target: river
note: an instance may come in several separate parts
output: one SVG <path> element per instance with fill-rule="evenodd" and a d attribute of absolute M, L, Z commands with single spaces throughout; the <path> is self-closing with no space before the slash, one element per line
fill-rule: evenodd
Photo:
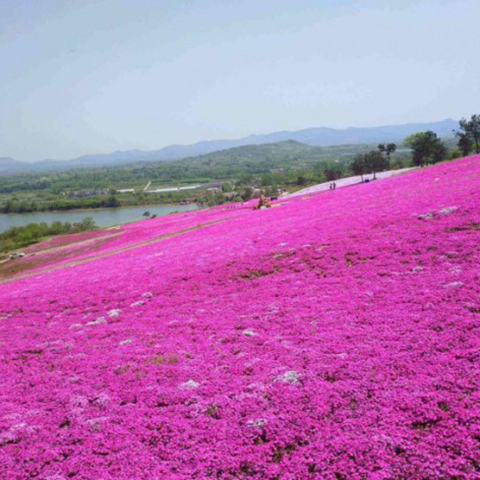
<path fill-rule="evenodd" d="M 24 226 L 30 223 L 37 223 L 42 222 L 51 223 L 55 221 L 68 222 L 74 223 L 80 221 L 86 217 L 91 217 L 99 227 L 107 227 L 139 221 L 144 219 L 143 213 L 147 211 L 151 214 L 156 214 L 158 217 L 167 215 L 173 212 L 181 212 L 194 210 L 199 207 L 195 204 L 188 204 L 186 205 L 155 205 L 124 207 L 86 210 L 80 210 L 62 211 L 4 214 L 0 214 L 0 233 L 12 227 L 17 227 Z"/>

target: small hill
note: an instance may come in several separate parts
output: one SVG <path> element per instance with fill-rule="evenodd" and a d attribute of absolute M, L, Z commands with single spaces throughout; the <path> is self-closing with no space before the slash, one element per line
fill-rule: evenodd
<path fill-rule="evenodd" d="M 0 412 L 0 478 L 373 478 L 477 478 L 480 427 L 479 368 L 480 285 L 478 267 L 480 260 L 480 156 L 474 156 L 384 179 L 276 202 L 269 210 L 253 210 L 253 203 L 237 204 L 139 222 L 67 246 L 53 241 L 17 262 L 32 262 L 31 269 L 0 283 Z"/>
<path fill-rule="evenodd" d="M 253 162 L 272 161 L 277 161 L 282 162 L 286 160 L 290 160 L 294 161 L 301 158 L 305 159 L 317 157 L 323 149 L 314 147 L 292 140 L 285 141 L 266 144 L 252 145 L 241 146 L 218 151 L 195 157 L 191 157 L 181 160 L 186 163 L 206 165 L 210 164 L 219 165 L 232 165 L 241 163 L 243 161 Z"/>
<path fill-rule="evenodd" d="M 25 166 L 26 165 L 22 162 L 17 161 L 9 157 L 4 157 L 0 158 L 0 173 L 5 172 L 14 172 L 18 170 L 22 170 Z"/>

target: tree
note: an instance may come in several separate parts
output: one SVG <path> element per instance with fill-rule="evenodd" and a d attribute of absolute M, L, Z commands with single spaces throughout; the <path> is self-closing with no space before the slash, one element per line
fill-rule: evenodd
<path fill-rule="evenodd" d="M 227 182 L 223 183 L 222 182 L 221 188 L 222 192 L 227 193 L 232 192 L 234 189 L 233 185 L 231 183 Z"/>
<path fill-rule="evenodd" d="M 253 176 L 251 173 L 247 172 L 242 172 L 239 176 L 239 177 L 236 183 L 238 185 L 236 186 L 243 185 L 247 185 L 251 184 L 253 180 Z"/>
<path fill-rule="evenodd" d="M 460 130 L 454 132 L 458 139 L 458 146 L 462 152 L 467 152 L 466 154 L 467 156 L 473 146 L 478 155 L 480 152 L 480 115 L 472 115 L 470 120 L 463 118 L 459 121 Z"/>
<path fill-rule="evenodd" d="M 15 209 L 14 202 L 11 200 L 7 200 L 7 201 L 2 210 L 3 210 L 3 213 L 9 213 L 14 211 Z"/>
<path fill-rule="evenodd" d="M 372 178 L 376 179 L 376 173 L 388 169 L 389 163 L 388 159 L 383 156 L 379 151 L 373 150 L 364 155 L 364 159 L 365 163 L 366 171 L 370 173 L 373 173 L 374 177 Z"/>
<path fill-rule="evenodd" d="M 278 187 L 275 185 L 270 185 L 266 187 L 265 194 L 267 197 L 271 197 L 279 195 L 278 194 Z"/>
<path fill-rule="evenodd" d="M 243 201 L 247 201 L 252 198 L 254 191 L 253 193 L 253 188 L 249 186 L 246 186 L 240 194 L 240 197 L 241 195 Z"/>
<path fill-rule="evenodd" d="M 396 151 L 397 147 L 395 143 L 389 143 L 387 144 L 379 144 L 378 146 L 378 150 L 379 150 L 381 154 L 385 154 L 389 164 L 390 162 L 390 155 Z"/>
<path fill-rule="evenodd" d="M 414 134 L 407 137 L 404 142 L 406 146 L 412 148 L 412 154 L 413 164 L 416 166 L 422 166 L 438 162 L 444 159 L 447 153 L 447 149 L 441 140 L 433 131 L 427 131 Z"/>
<path fill-rule="evenodd" d="M 465 133 L 457 132 L 455 134 L 457 137 L 457 144 L 462 156 L 468 156 L 471 151 L 473 146 L 473 142 L 470 137 L 470 136 Z"/>
<path fill-rule="evenodd" d="M 351 170 L 354 175 L 360 175 L 361 177 L 362 183 L 364 179 L 363 176 L 366 172 L 366 164 L 365 155 L 363 154 L 357 154 L 354 158 L 353 162 L 349 165 L 350 170 Z"/>
<path fill-rule="evenodd" d="M 450 150 L 448 158 L 451 160 L 457 159 L 462 157 L 463 156 L 464 156 L 461 151 L 457 148 L 453 148 L 455 149 Z"/>
<path fill-rule="evenodd" d="M 79 222 L 73 224 L 73 229 L 80 232 L 87 231 L 92 231 L 97 229 L 98 228 L 95 222 L 92 217 L 85 217 L 84 219 Z"/>
<path fill-rule="evenodd" d="M 120 205 L 119 202 L 114 193 L 113 193 L 108 196 L 106 201 L 105 202 L 105 206 L 108 207 L 117 207 Z"/>
<path fill-rule="evenodd" d="M 296 182 L 298 186 L 299 185 L 302 186 L 306 184 L 308 180 L 307 179 L 304 175 L 298 175 Z"/>
<path fill-rule="evenodd" d="M 343 166 L 335 161 L 336 162 L 325 162 L 323 165 L 323 175 L 326 180 L 331 182 L 336 180 L 342 177 L 343 173 Z"/>

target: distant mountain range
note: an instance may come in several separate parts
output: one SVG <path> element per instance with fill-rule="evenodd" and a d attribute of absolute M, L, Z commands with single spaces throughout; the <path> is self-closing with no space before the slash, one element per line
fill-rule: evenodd
<path fill-rule="evenodd" d="M 236 140 L 221 140 L 203 141 L 190 145 L 171 145 L 158 150 L 150 151 L 135 150 L 119 151 L 107 154 L 96 154 L 86 155 L 70 160 L 43 160 L 32 162 L 21 162 L 8 157 L 0 158 L 0 173 L 11 173 L 29 171 L 42 171 L 71 168 L 105 166 L 113 166 L 138 162 L 168 161 L 197 156 L 231 148 L 249 145 L 258 145 L 293 140 L 311 146 L 323 146 L 365 144 L 372 144 L 384 142 L 402 142 L 408 135 L 421 131 L 431 130 L 441 137 L 452 137 L 452 130 L 458 129 L 458 121 L 451 119 L 429 123 L 415 123 L 375 127 L 336 129 L 325 127 L 317 127 L 294 131 L 282 131 L 260 135 L 252 135 Z"/>

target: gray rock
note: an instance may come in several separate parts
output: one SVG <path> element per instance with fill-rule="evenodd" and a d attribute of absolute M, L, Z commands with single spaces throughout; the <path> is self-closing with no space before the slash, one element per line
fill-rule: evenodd
<path fill-rule="evenodd" d="M 446 215 L 452 213 L 458 209 L 458 207 L 454 206 L 449 206 L 451 207 L 446 207 L 438 211 L 438 214 L 441 215 Z"/>
<path fill-rule="evenodd" d="M 180 385 L 180 388 L 185 389 L 194 389 L 198 388 L 200 384 L 197 382 L 191 379 L 189 381 L 185 382 Z"/>
<path fill-rule="evenodd" d="M 262 418 L 257 418 L 259 419 L 249 420 L 246 424 L 250 427 L 259 427 L 264 426 L 267 422 L 266 420 Z"/>
<path fill-rule="evenodd" d="M 288 383 L 294 385 L 299 383 L 299 378 L 300 380 L 301 375 L 299 372 L 293 371 L 288 371 L 281 375 L 276 378 L 276 381 L 280 381 L 284 383 Z"/>
<path fill-rule="evenodd" d="M 463 286 L 463 282 L 459 281 L 455 281 L 455 282 L 450 283 L 444 286 L 447 288 L 454 288 L 458 287 Z"/>
<path fill-rule="evenodd" d="M 95 320 L 87 323 L 86 325 L 89 326 L 93 326 L 97 325 L 106 324 L 108 323 L 106 319 L 104 317 L 100 317 Z"/>

